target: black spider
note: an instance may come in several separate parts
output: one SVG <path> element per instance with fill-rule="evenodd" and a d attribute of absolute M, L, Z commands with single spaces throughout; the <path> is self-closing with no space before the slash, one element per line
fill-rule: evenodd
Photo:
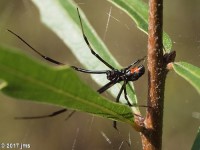
<path fill-rule="evenodd" d="M 117 102 L 119 102 L 120 97 L 123 91 L 124 91 L 124 96 L 129 106 L 133 106 L 128 99 L 127 95 L 126 86 L 129 81 L 135 81 L 139 79 L 145 72 L 145 67 L 142 65 L 138 65 L 139 63 L 145 59 L 145 57 L 141 58 L 142 59 L 137 60 L 128 66 L 119 70 L 113 67 L 96 53 L 91 46 L 84 32 L 81 18 L 79 12 L 78 7 L 77 10 L 80 22 L 82 33 L 84 39 L 92 54 L 110 69 L 111 70 L 98 70 L 100 71 L 88 70 L 84 69 L 73 66 L 71 66 L 74 70 L 85 73 L 94 74 L 106 74 L 107 78 L 109 81 L 108 83 L 99 89 L 97 91 L 100 93 L 102 93 L 117 83 L 123 82 L 123 84 L 117 96 L 116 101 Z M 11 33 L 17 37 L 35 52 L 42 57 L 48 61 L 57 65 L 66 65 L 42 54 L 25 41 L 25 40 L 11 30 L 7 30 Z M 42 116 L 28 117 L 20 117 L 18 118 L 26 119 L 43 118 L 47 117 L 51 117 L 57 115 L 66 111 L 68 109 L 62 109 L 60 110 L 55 112 L 49 115 Z M 114 126 L 116 129 L 116 123 L 115 121 Z M 139 105 L 142 107 L 146 107 L 147 106 Z M 75 112 L 73 111 L 70 115 L 71 115 Z"/>

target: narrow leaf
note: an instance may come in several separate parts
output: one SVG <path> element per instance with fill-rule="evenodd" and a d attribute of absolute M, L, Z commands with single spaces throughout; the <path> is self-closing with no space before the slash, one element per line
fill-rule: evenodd
<path fill-rule="evenodd" d="M 118 104 L 101 97 L 97 92 L 93 91 L 80 80 L 74 72 L 74 71 L 68 68 L 51 68 L 46 65 L 42 65 L 26 57 L 25 55 L 9 49 L 5 47 L 0 46 L 0 77 L 6 82 L 1 82 L 0 87 L 3 92 L 8 95 L 20 99 L 27 100 L 31 99 L 33 101 L 45 103 L 52 104 L 80 111 L 86 112 L 107 118 L 128 123 L 134 126 L 132 111 L 126 105 Z"/>
<path fill-rule="evenodd" d="M 200 95 L 200 68 L 197 67 L 185 62 L 177 62 L 173 64 L 173 69 L 174 67 L 175 72 L 188 81 L 198 92 Z"/>
<path fill-rule="evenodd" d="M 80 28 L 80 22 L 78 17 L 77 8 L 76 4 L 71 0 L 43 0 L 45 1 L 37 0 L 32 0 L 33 3 L 38 7 L 41 17 L 42 22 L 52 30 L 70 49 L 75 56 L 81 63 L 85 68 L 92 70 L 104 70 L 108 68 L 93 55 L 91 53 L 88 47 L 83 38 Z M 118 63 L 113 57 L 97 34 L 87 20 L 81 9 L 79 9 L 82 20 L 85 33 L 89 41 L 96 52 L 105 60 L 114 67 L 119 69 L 121 67 Z M 93 80 L 99 85 L 102 86 L 109 82 L 108 81 L 105 76 L 91 75 Z M 128 89 L 127 87 L 128 94 L 131 99 L 133 103 L 136 103 L 137 101 L 134 89 L 132 84 L 129 84 Z M 120 83 L 115 85 L 108 90 L 115 98 L 121 87 Z M 123 96 L 119 99 L 123 103 L 127 103 Z"/>
<path fill-rule="evenodd" d="M 192 150 L 200 150 L 200 126 L 196 137 L 196 138 L 192 147 Z"/>
<path fill-rule="evenodd" d="M 144 2 L 141 0 L 107 0 L 112 3 L 121 9 L 129 15 L 135 22 L 140 30 L 141 30 L 147 34 L 148 34 L 148 5 Z M 164 31 L 163 36 L 163 44 L 165 48 L 166 52 L 164 53 L 169 53 L 171 50 L 172 46 L 172 42 L 169 36 Z"/>

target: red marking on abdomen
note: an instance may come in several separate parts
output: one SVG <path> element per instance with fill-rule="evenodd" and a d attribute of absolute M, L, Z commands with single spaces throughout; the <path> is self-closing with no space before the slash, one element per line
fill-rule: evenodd
<path fill-rule="evenodd" d="M 136 72 L 137 74 L 139 71 L 138 67 L 136 67 L 131 69 L 130 70 L 132 74 Z"/>

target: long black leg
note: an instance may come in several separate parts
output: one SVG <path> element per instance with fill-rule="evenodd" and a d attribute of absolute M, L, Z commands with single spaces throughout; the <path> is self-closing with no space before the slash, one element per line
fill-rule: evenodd
<path fill-rule="evenodd" d="M 126 85 L 124 89 L 124 94 L 125 98 L 127 101 L 129 106 L 132 107 L 144 107 L 147 108 L 145 107 L 152 108 L 150 106 L 140 105 L 132 105 L 129 101 L 127 96 Z M 138 117 L 143 120 L 145 119 L 141 116 L 141 115 L 133 113 L 133 115 Z M 127 83 L 126 82 L 126 84 L 127 84 Z"/>
<path fill-rule="evenodd" d="M 8 29 L 9 32 L 14 35 L 18 38 L 24 43 L 32 50 L 42 57 L 43 58 L 50 62 L 55 64 L 58 65 L 66 65 L 53 59 L 42 54 L 34 48 L 21 37 L 12 31 Z"/>
<path fill-rule="evenodd" d="M 123 90 L 124 92 L 124 96 L 127 102 L 127 103 L 130 107 L 134 106 L 135 107 L 148 107 L 150 106 L 140 105 L 132 105 L 129 101 L 127 95 L 126 86 L 127 82 L 125 79 L 124 82 L 117 96 L 116 101 L 118 104 L 119 102 L 119 100 Z M 117 122 L 115 121 L 113 121 L 113 127 L 117 130 L 118 130 L 117 127 Z M 141 115 L 135 114 L 134 115 L 138 117 L 143 118 Z"/>
<path fill-rule="evenodd" d="M 148 107 L 150 106 L 140 105 L 132 105 L 128 99 L 127 95 L 126 86 L 127 82 L 125 79 L 124 82 L 117 96 L 116 101 L 118 104 L 119 102 L 119 100 L 122 93 L 124 90 L 124 96 L 127 102 L 127 103 L 130 107 L 134 106 L 135 107 Z M 113 127 L 117 130 L 118 130 L 117 126 L 117 122 L 115 121 L 113 121 Z M 143 117 L 137 114 L 133 114 L 138 117 L 143 118 Z"/>
<path fill-rule="evenodd" d="M 132 107 L 147 107 L 149 106 L 139 105 L 132 105 L 129 101 L 127 95 L 126 87 L 125 85 L 124 92 L 124 96 L 127 101 L 129 106 Z M 138 117 L 143 120 L 145 119 L 141 116 L 141 115 L 133 113 L 134 116 Z M 127 84 L 127 83 L 126 82 L 126 84 Z"/>
<path fill-rule="evenodd" d="M 44 118 L 53 117 L 67 111 L 67 109 L 63 109 L 59 110 L 48 115 L 39 116 L 25 117 L 15 117 L 15 119 L 39 119 Z"/>
<path fill-rule="evenodd" d="M 143 105 L 131 104 L 128 99 L 127 95 L 126 86 L 124 89 L 124 96 L 127 102 L 130 107 L 139 107 L 152 108 L 149 106 Z M 126 82 L 126 84 L 127 84 L 127 83 Z"/>
<path fill-rule="evenodd" d="M 120 97 L 122 93 L 122 92 L 124 89 L 126 85 L 126 82 L 124 82 L 117 96 L 116 101 L 118 104 L 119 102 Z M 117 130 L 118 130 L 117 126 L 117 122 L 115 121 L 113 121 L 113 127 Z"/>
<path fill-rule="evenodd" d="M 132 105 L 129 101 L 127 95 L 126 86 L 127 82 L 125 80 L 124 83 L 125 86 L 123 90 L 124 90 L 124 96 L 126 100 L 128 105 L 131 107 Z"/>
<path fill-rule="evenodd" d="M 74 70 L 79 71 L 85 73 L 98 74 L 106 74 L 108 70 L 104 70 L 96 71 L 88 70 L 80 68 L 73 66 L 71 66 Z"/>
<path fill-rule="evenodd" d="M 117 130 L 118 130 L 117 125 L 117 121 L 113 121 L 113 127 Z"/>
<path fill-rule="evenodd" d="M 120 97 L 122 93 L 122 92 L 126 86 L 126 83 L 125 80 L 117 96 L 116 101 L 118 104 L 119 102 Z"/>
<path fill-rule="evenodd" d="M 118 82 L 115 80 L 109 82 L 108 83 L 96 91 L 101 94 L 102 93 L 111 87 Z"/>
<path fill-rule="evenodd" d="M 145 55 L 144 57 L 135 61 L 125 68 L 126 70 L 132 67 L 132 66 L 137 64 L 144 60 L 146 57 Z"/>
<path fill-rule="evenodd" d="M 108 67 L 113 70 L 116 68 L 114 68 L 102 58 L 96 53 L 95 52 L 91 46 L 84 32 L 84 31 L 83 27 L 82 22 L 78 8 L 77 9 L 77 10 L 80 22 L 81 26 L 82 34 L 85 41 L 87 45 L 91 51 L 91 53 L 95 56 L 103 63 Z"/>

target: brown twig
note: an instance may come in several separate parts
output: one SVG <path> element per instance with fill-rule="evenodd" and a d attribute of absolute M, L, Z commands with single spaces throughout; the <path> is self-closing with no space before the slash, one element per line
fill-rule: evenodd
<path fill-rule="evenodd" d="M 161 150 L 162 146 L 162 134 L 163 120 L 164 98 L 164 93 L 165 81 L 168 70 L 167 67 L 168 64 L 174 61 L 176 55 L 175 51 L 170 52 L 163 55 L 163 46 L 162 42 L 163 28 L 162 29 L 163 23 L 163 0 L 150 0 L 149 3 L 149 26 L 148 49 L 148 98 L 147 105 L 151 107 L 147 107 L 147 112 L 146 117 L 144 121 L 144 129 L 141 133 L 143 148 L 145 150 Z"/>
<path fill-rule="evenodd" d="M 139 117 L 135 116 L 135 121 L 136 125 L 134 126 L 136 130 L 140 132 L 142 141 L 143 150 L 161 150 L 162 146 L 162 134 L 163 120 L 164 98 L 164 92 L 165 82 L 166 76 L 170 67 L 170 63 L 174 61 L 176 54 L 175 50 L 169 53 L 162 54 L 164 49 L 162 41 L 163 31 L 163 0 L 149 0 L 149 11 L 148 46 L 148 60 L 147 64 L 148 68 L 148 87 L 147 110 L 146 117 L 144 120 Z"/>
<path fill-rule="evenodd" d="M 163 46 L 162 42 L 163 28 L 163 0 L 149 0 L 149 26 L 148 30 L 149 34 L 148 41 L 148 86 L 149 84 L 148 91 L 148 98 L 147 105 L 152 107 L 147 109 L 147 112 L 146 117 L 144 122 L 145 126 L 145 130 L 141 132 L 143 148 L 145 150 L 160 150 L 162 146 L 162 135 L 163 117 L 164 95 L 164 90 L 166 74 L 167 74 L 166 67 L 167 62 L 166 64 L 165 58 L 163 54 Z"/>

